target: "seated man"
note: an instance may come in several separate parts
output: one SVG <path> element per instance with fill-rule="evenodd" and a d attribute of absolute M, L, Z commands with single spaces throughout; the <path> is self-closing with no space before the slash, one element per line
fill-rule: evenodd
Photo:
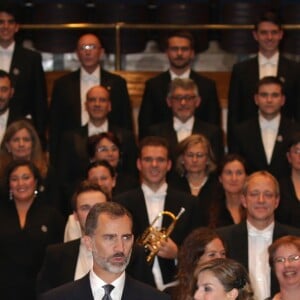
<path fill-rule="evenodd" d="M 260 300 L 275 294 L 279 289 L 277 280 L 270 270 L 268 259 L 268 246 L 275 240 L 285 235 L 295 235 L 300 236 L 300 230 L 295 228 L 280 224 L 274 220 L 274 210 L 278 207 L 279 201 L 279 185 L 276 179 L 269 173 L 265 171 L 259 171 L 249 176 L 245 183 L 243 193 L 242 203 L 246 210 L 246 221 L 239 224 L 221 228 L 217 230 L 227 246 L 228 257 L 236 260 L 241 263 L 248 269 L 251 281 L 255 291 L 255 299 Z"/>
<path fill-rule="evenodd" d="M 84 242 L 88 250 L 92 255 L 93 263 L 93 267 L 89 273 L 82 278 L 49 291 L 41 296 L 39 300 L 62 300 L 67 299 L 78 300 L 85 299 L 89 300 L 96 299 L 103 299 L 146 300 L 166 300 L 171 298 L 166 294 L 164 294 L 149 286 L 131 278 L 125 271 L 130 259 L 134 238 L 132 231 L 133 221 L 130 213 L 122 206 L 114 202 L 106 202 L 97 204 L 91 209 L 86 220 Z"/>
<path fill-rule="evenodd" d="M 167 139 L 170 147 L 172 161 L 176 162 L 176 150 L 178 143 L 192 134 L 202 134 L 210 141 L 216 160 L 220 160 L 224 153 L 224 148 L 222 140 L 223 136 L 220 128 L 213 124 L 208 123 L 196 117 L 195 113 L 197 108 L 202 105 L 202 100 L 195 82 L 191 78 L 183 79 L 177 78 L 171 82 L 168 94 L 166 100 L 168 107 L 171 109 L 173 118 L 167 121 L 153 125 L 148 128 L 147 135 L 160 136 Z"/>

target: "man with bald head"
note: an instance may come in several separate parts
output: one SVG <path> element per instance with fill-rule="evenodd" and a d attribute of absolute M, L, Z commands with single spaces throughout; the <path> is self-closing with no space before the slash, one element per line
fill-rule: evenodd
<path fill-rule="evenodd" d="M 126 157 L 122 164 L 122 171 L 131 174 L 136 174 L 135 164 L 137 156 L 137 149 L 132 132 L 116 125 L 108 118 L 112 108 L 112 103 L 110 99 L 110 91 L 104 86 L 97 85 L 90 88 L 87 92 L 84 106 L 88 115 L 88 120 L 85 125 L 73 130 L 67 131 L 62 135 L 62 143 L 60 143 L 58 160 L 60 180 L 63 184 L 64 199 L 70 199 L 71 196 L 77 183 L 84 177 L 86 168 L 89 162 L 89 158 L 87 149 L 88 137 L 105 132 L 111 132 L 116 136 L 120 143 L 120 151 L 124 157 Z"/>
<path fill-rule="evenodd" d="M 93 34 L 85 34 L 79 38 L 76 49 L 76 53 L 81 64 L 79 69 L 64 76 L 55 81 L 53 89 L 50 110 L 50 125 L 49 129 L 50 159 L 55 167 L 57 164 L 59 145 L 64 132 L 75 129 L 87 124 L 89 116 L 85 106 L 86 94 L 91 87 L 98 85 L 105 87 L 110 94 L 111 104 L 111 110 L 108 116 L 109 121 L 123 128 L 132 129 L 132 118 L 129 97 L 125 80 L 119 76 L 108 72 L 103 69 L 100 64 L 100 60 L 104 52 L 99 38 Z"/>

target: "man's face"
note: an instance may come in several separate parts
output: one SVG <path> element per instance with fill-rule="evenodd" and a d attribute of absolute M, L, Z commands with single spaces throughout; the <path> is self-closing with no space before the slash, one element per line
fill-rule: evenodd
<path fill-rule="evenodd" d="M 190 66 L 191 62 L 194 57 L 194 51 L 191 47 L 190 42 L 188 39 L 180 37 L 172 37 L 168 39 L 168 47 L 166 51 L 171 67 L 171 69 L 176 69 L 180 70 L 182 69 L 186 69 Z"/>
<path fill-rule="evenodd" d="M 98 218 L 98 224 L 93 236 L 85 236 L 84 240 L 88 249 L 92 252 L 94 263 L 94 270 L 97 275 L 112 274 L 118 275 L 124 271 L 128 264 L 130 259 L 134 238 L 132 232 L 132 223 L 128 216 L 126 215 L 119 217 L 113 217 L 106 213 L 101 213 Z"/>
<path fill-rule="evenodd" d="M 165 182 L 167 173 L 171 167 L 171 162 L 168 158 L 168 150 L 161 146 L 144 146 L 141 152 L 141 157 L 137 161 L 137 167 L 140 172 L 142 177 L 142 181 L 147 185 L 154 190 L 156 190 Z"/>
<path fill-rule="evenodd" d="M 244 206 L 247 210 L 247 218 L 250 223 L 256 227 L 260 227 L 259 224 L 264 224 L 266 228 L 274 219 L 274 211 L 277 207 L 279 203 L 279 197 L 276 193 L 276 188 L 274 182 L 270 178 L 263 175 L 257 175 L 250 180 L 246 194 L 242 198 L 242 202 Z"/>
<path fill-rule="evenodd" d="M 277 25 L 270 22 L 261 22 L 258 26 L 257 30 L 253 32 L 254 39 L 258 42 L 259 50 L 261 53 L 267 57 L 271 57 L 272 56 L 278 51 L 279 45 L 280 42 L 283 36 L 283 32 Z"/>
<path fill-rule="evenodd" d="M 75 218 L 79 221 L 81 228 L 82 232 L 84 232 L 86 218 L 90 210 L 95 204 L 100 203 L 106 202 L 106 197 L 102 192 L 98 191 L 88 191 L 80 193 L 77 197 L 76 206 L 76 211 L 74 212 Z"/>
<path fill-rule="evenodd" d="M 86 109 L 89 115 L 90 119 L 93 123 L 100 122 L 104 122 L 106 119 L 108 114 L 111 110 L 111 103 L 109 98 L 109 94 L 106 89 L 100 86 L 97 86 L 90 89 L 87 94 L 85 105 L 86 105 Z"/>
<path fill-rule="evenodd" d="M 9 102 L 12 97 L 14 93 L 14 90 L 8 77 L 0 77 L 0 114 L 4 113 L 7 109 L 9 105 Z"/>
<path fill-rule="evenodd" d="M 89 73 L 91 73 L 99 66 L 99 62 L 101 57 L 103 53 L 103 49 L 99 40 L 95 35 L 91 34 L 87 34 L 82 36 L 79 40 L 77 44 L 77 48 L 76 52 L 79 59 L 83 68 Z"/>
<path fill-rule="evenodd" d="M 261 85 L 259 89 L 258 94 L 255 94 L 255 102 L 259 109 L 263 117 L 269 120 L 270 120 L 277 116 L 280 112 L 282 106 L 284 105 L 285 101 L 285 97 L 282 93 L 280 85 L 276 84 L 263 84 L 265 85 Z"/>
<path fill-rule="evenodd" d="M 13 16 L 5 12 L 0 12 L 0 45 L 5 48 L 7 48 L 14 40 L 15 33 L 17 33 L 19 29 L 19 25 L 16 22 Z"/>
<path fill-rule="evenodd" d="M 185 122 L 194 115 L 195 110 L 199 106 L 200 102 L 200 97 L 198 97 L 193 89 L 184 89 L 180 87 L 179 87 L 174 90 L 174 91 L 171 96 L 167 98 L 167 102 L 168 106 L 172 109 L 173 115 L 178 118 L 181 122 Z"/>

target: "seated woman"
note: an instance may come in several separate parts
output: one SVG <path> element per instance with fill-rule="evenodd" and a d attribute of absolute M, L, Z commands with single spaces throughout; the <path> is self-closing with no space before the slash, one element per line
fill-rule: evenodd
<path fill-rule="evenodd" d="M 273 297 L 268 299 L 277 300 L 294 300 L 300 298 L 300 237 L 292 236 L 284 236 L 274 241 L 268 248 L 270 265 L 276 276 L 279 282 L 280 292 Z"/>
<path fill-rule="evenodd" d="M 61 207 L 59 196 L 58 184 L 54 170 L 49 165 L 45 154 L 42 150 L 41 144 L 37 132 L 28 120 L 19 120 L 10 124 L 7 128 L 2 141 L 0 149 L 0 182 L 1 194 L 3 194 L 3 187 L 5 186 L 5 182 L 3 182 L 5 171 L 7 166 L 11 161 L 25 159 L 33 162 L 38 169 L 41 177 L 40 185 L 37 187 L 41 198 L 43 198 L 45 202 L 60 209 Z M 7 195 L 3 195 L 5 199 Z"/>
<path fill-rule="evenodd" d="M 178 148 L 178 156 L 176 168 L 177 173 L 171 173 L 168 179 L 168 184 L 172 185 L 173 187 L 189 193 L 197 197 L 198 201 L 198 208 L 202 215 L 200 225 L 207 227 L 209 215 L 208 210 L 210 206 L 210 200 L 213 192 L 218 184 L 218 180 L 214 173 L 216 166 L 212 149 L 208 140 L 204 135 L 196 134 L 188 137 L 179 143 Z"/>
<path fill-rule="evenodd" d="M 64 222 L 63 218 L 59 212 L 52 207 L 47 205 L 40 197 L 38 190 L 39 182 L 40 178 L 38 169 L 32 161 L 19 159 L 11 162 L 7 167 L 6 177 L 9 194 L 9 201 L 2 201 L 0 209 L 0 239 L 1 243 L 0 248 L 0 277 L 1 285 L 0 287 L 1 299 L 35 299 L 35 289 L 36 277 L 41 267 L 45 250 L 48 245 L 54 243 L 61 242 L 63 238 Z"/>
<path fill-rule="evenodd" d="M 107 132 L 96 135 L 90 137 L 88 141 L 88 147 L 89 157 L 91 162 L 99 160 L 107 160 L 111 166 L 115 169 L 116 175 L 116 182 L 115 186 L 113 190 L 113 195 L 115 195 L 126 191 L 139 185 L 137 178 L 130 173 L 130 174 L 123 171 L 122 168 L 123 160 L 127 160 L 127 157 L 122 157 L 121 146 L 118 139 L 112 132 Z M 135 168 L 137 170 L 135 164 L 131 169 Z"/>
<path fill-rule="evenodd" d="M 280 202 L 278 207 L 275 212 L 276 218 L 281 223 L 300 228 L 300 154 L 300 133 L 298 132 L 292 136 L 288 146 L 287 153 L 287 158 L 289 162 L 291 169 L 290 176 L 285 176 L 279 180 L 280 188 Z"/>
<path fill-rule="evenodd" d="M 176 285 L 166 289 L 166 292 L 170 293 L 173 300 L 184 300 L 191 299 L 188 295 L 187 291 L 192 291 L 194 282 L 193 277 L 194 271 L 198 264 L 204 262 L 217 258 L 224 258 L 226 255 L 226 251 L 223 243 L 221 239 L 215 231 L 211 229 L 204 227 L 200 227 L 191 232 L 186 238 L 180 248 L 178 255 L 178 271 Z"/>
<path fill-rule="evenodd" d="M 90 163 L 87 169 L 87 174 L 86 178 L 92 182 L 96 182 L 109 197 L 111 200 L 112 196 L 113 190 L 116 182 L 116 176 L 114 168 L 105 160 L 101 160 Z M 65 229 L 64 238 L 64 242 L 76 239 L 81 237 L 81 230 L 79 222 L 75 218 L 73 213 L 69 215 L 67 223 Z"/>
<path fill-rule="evenodd" d="M 194 294 L 194 299 L 197 300 L 211 299 L 224 300 L 232 299 L 243 300 L 254 300 L 254 295 L 247 272 L 241 264 L 231 259 L 218 258 L 199 265 L 194 273 L 197 281 L 196 286 L 196 290 Z"/>
<path fill-rule="evenodd" d="M 218 169 L 219 179 L 221 186 L 215 190 L 211 205 L 209 221 L 209 227 L 214 228 L 240 223 L 245 217 L 245 210 L 241 203 L 243 188 L 247 176 L 246 171 L 246 162 L 239 154 L 228 154 L 223 157 Z"/>

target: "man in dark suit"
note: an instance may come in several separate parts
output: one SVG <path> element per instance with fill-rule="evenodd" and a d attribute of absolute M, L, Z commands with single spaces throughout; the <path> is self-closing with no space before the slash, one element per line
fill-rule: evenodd
<path fill-rule="evenodd" d="M 257 108 L 253 100 L 257 84 L 260 79 L 266 76 L 278 76 L 284 83 L 286 101 L 282 111 L 284 115 L 291 119 L 300 120 L 300 85 L 299 66 L 296 62 L 286 59 L 279 51 L 279 44 L 283 36 L 283 32 L 279 18 L 274 12 L 265 12 L 256 24 L 253 33 L 254 38 L 258 44 L 259 51 L 257 56 L 234 65 L 231 77 L 228 100 L 228 121 L 227 125 L 228 135 L 228 143 L 230 144 L 233 137 L 232 135 L 234 127 L 242 122 L 255 116 L 257 112 Z"/>
<path fill-rule="evenodd" d="M 160 136 L 167 139 L 170 147 L 172 160 L 176 162 L 176 149 L 179 142 L 192 134 L 202 134 L 210 141 L 215 157 L 218 161 L 224 153 L 222 130 L 218 126 L 206 122 L 196 117 L 195 112 L 198 107 L 202 105 L 202 100 L 196 84 L 193 80 L 188 78 L 184 79 L 177 78 L 171 82 L 166 100 L 168 106 L 172 112 L 172 118 L 167 121 L 150 126 L 149 130 L 147 131 L 147 135 Z"/>
<path fill-rule="evenodd" d="M 88 116 L 88 121 L 86 125 L 73 130 L 68 131 L 64 133 L 60 147 L 58 162 L 60 172 L 59 176 L 62 183 L 64 192 L 67 200 L 73 194 L 74 188 L 79 181 L 85 177 L 85 172 L 90 159 L 87 148 L 89 135 L 90 136 L 104 132 L 112 132 L 118 139 L 120 146 L 120 151 L 124 159 L 122 162 L 122 169 L 120 171 L 136 175 L 136 165 L 137 150 L 135 140 L 131 131 L 117 126 L 109 119 L 109 114 L 111 111 L 111 105 L 110 94 L 106 87 L 97 85 L 89 89 L 86 96 L 85 106 Z"/>
<path fill-rule="evenodd" d="M 230 152 L 241 154 L 246 160 L 250 173 L 259 170 L 267 170 L 272 173 L 275 177 L 279 178 L 288 174 L 289 170 L 286 156 L 287 146 L 290 137 L 295 131 L 300 130 L 299 125 L 284 117 L 281 113 L 281 108 L 285 103 L 285 97 L 283 88 L 283 84 L 279 78 L 270 76 L 264 78 L 259 81 L 256 93 L 254 97 L 255 103 L 258 107 L 258 115 L 236 126 L 233 135 L 234 138 L 229 146 Z"/>
<path fill-rule="evenodd" d="M 129 212 L 122 206 L 114 202 L 99 203 L 92 207 L 86 220 L 84 242 L 88 250 L 92 253 L 93 259 L 93 267 L 89 274 L 74 282 L 66 284 L 41 295 L 40 299 L 44 300 L 77 299 L 121 299 L 125 300 L 138 299 L 162 299 L 170 299 L 168 295 L 161 293 L 153 288 L 140 282 L 135 280 L 125 273 L 125 269 L 129 262 L 133 244 L 132 222 L 132 218 Z"/>
<path fill-rule="evenodd" d="M 144 138 L 140 143 L 139 150 L 139 157 L 137 161 L 137 166 L 139 170 L 142 183 L 141 187 L 137 188 L 116 196 L 115 200 L 123 205 L 132 213 L 134 222 L 134 232 L 137 237 L 141 237 L 146 228 L 150 225 L 160 212 L 164 211 L 168 211 L 177 216 L 183 207 L 185 211 L 177 222 L 175 227 L 169 238 L 161 241 L 157 255 L 148 267 L 153 272 L 153 282 L 155 282 L 156 287 L 162 290 L 173 280 L 176 272 L 176 265 L 175 260 L 177 256 L 178 247 L 190 231 L 196 227 L 195 204 L 195 200 L 192 196 L 176 190 L 166 184 L 166 174 L 170 170 L 171 166 L 167 141 L 160 137 L 149 137 Z M 168 228 L 172 220 L 169 216 L 163 215 L 153 227 L 159 227 Z"/>
<path fill-rule="evenodd" d="M 279 289 L 278 283 L 275 275 L 271 273 L 268 260 L 268 247 L 273 241 L 282 236 L 287 235 L 295 235 L 300 236 L 300 230 L 279 223 L 274 220 L 274 210 L 278 207 L 279 201 L 279 185 L 276 179 L 269 173 L 265 171 L 259 171 L 249 176 L 245 183 L 242 200 L 242 204 L 246 209 L 246 221 L 239 224 L 221 228 L 217 230 L 226 243 L 228 252 L 228 257 L 232 258 L 243 264 L 249 272 L 250 278 L 255 291 L 256 299 L 265 299 L 271 295 L 274 295 Z"/>
<path fill-rule="evenodd" d="M 47 123 L 47 96 L 45 75 L 42 66 L 40 53 L 24 48 L 15 42 L 15 34 L 19 31 L 18 16 L 14 5 L 3 2 L 0 5 L 0 69 L 4 70 L 10 74 L 14 88 L 14 93 L 12 98 L 10 101 L 10 109 L 14 115 L 25 116 L 31 119 L 41 139 L 44 146 L 46 146 L 46 140 L 45 136 Z"/>
<path fill-rule="evenodd" d="M 98 37 L 92 34 L 85 34 L 78 40 L 76 52 L 81 64 L 80 69 L 74 72 L 68 74 L 57 80 L 54 84 L 50 109 L 50 159 L 56 166 L 57 158 L 58 146 L 62 136 L 65 131 L 75 129 L 87 123 L 88 119 L 88 115 L 85 109 L 84 104 L 86 97 L 86 93 L 92 86 L 99 85 L 106 87 L 110 94 L 111 104 L 111 110 L 108 117 L 111 122 L 123 128 L 132 129 L 132 117 L 129 97 L 125 80 L 119 76 L 103 70 L 100 65 L 100 59 L 104 51 Z"/>
<path fill-rule="evenodd" d="M 166 54 L 168 57 L 170 65 L 170 69 L 147 81 L 145 87 L 144 93 L 141 105 L 138 119 L 139 127 L 139 134 L 140 138 L 146 136 L 146 131 L 148 127 L 154 124 L 163 122 L 172 119 L 172 112 L 166 102 L 170 81 L 178 77 L 181 78 L 190 78 L 194 80 L 198 87 L 202 103 L 196 110 L 195 115 L 198 118 L 204 121 L 218 125 L 220 125 L 220 110 L 215 83 L 215 82 L 191 70 L 191 64 L 194 57 L 194 40 L 192 35 L 188 32 L 182 31 L 178 31 L 170 35 L 167 40 L 167 45 Z"/>

